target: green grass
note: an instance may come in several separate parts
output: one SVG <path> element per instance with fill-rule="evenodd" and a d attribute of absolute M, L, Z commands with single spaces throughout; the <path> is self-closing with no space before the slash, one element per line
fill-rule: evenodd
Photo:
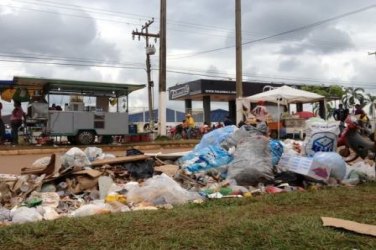
<path fill-rule="evenodd" d="M 78 219 L 65 218 L 54 221 L 16 225 L 0 228 L 0 249 L 155 249 L 376 249 L 376 237 L 367 236 L 329 227 L 323 227 L 320 217 L 325 216 L 351 220 L 376 225 L 376 183 L 369 183 L 352 188 L 345 187 L 335 188 L 327 188 L 317 191 L 296 192 L 262 196 L 250 198 L 213 200 L 200 204 L 189 204 L 177 207 L 171 210 L 144 211 L 86 217 Z"/>

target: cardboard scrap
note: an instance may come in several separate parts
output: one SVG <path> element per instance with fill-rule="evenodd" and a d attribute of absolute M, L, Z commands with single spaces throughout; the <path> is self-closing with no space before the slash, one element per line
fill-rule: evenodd
<path fill-rule="evenodd" d="M 342 228 L 351 231 L 358 233 L 363 234 L 374 236 L 376 237 L 376 226 L 374 225 L 364 224 L 351 221 L 329 217 L 321 217 L 321 218 L 323 222 L 323 226 L 330 226 L 338 228 Z"/>

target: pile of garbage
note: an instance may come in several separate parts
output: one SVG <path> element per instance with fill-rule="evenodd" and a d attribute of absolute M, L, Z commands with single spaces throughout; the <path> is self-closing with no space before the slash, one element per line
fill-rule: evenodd
<path fill-rule="evenodd" d="M 267 137 L 267 126 L 261 123 L 256 127 L 245 125 L 240 128 L 229 126 L 217 129 L 205 135 L 193 150 L 181 156 L 164 159 L 157 155 L 147 155 L 136 149 L 127 150 L 122 158 L 107 154 L 97 147 L 89 147 L 84 150 L 74 147 L 61 156 L 53 155 L 39 159 L 28 168 L 22 169 L 21 175 L 0 174 L 0 225 L 55 219 L 65 216 L 76 217 L 108 213 L 125 212 L 139 210 L 169 209 L 176 205 L 192 202 L 202 202 L 206 199 L 232 197 L 249 197 L 266 193 L 288 192 L 327 185 L 354 185 L 366 181 L 375 180 L 375 165 L 374 161 L 360 160 L 349 166 L 336 151 L 338 127 L 321 120 L 312 120 L 307 123 L 307 135 L 304 142 L 289 139 L 282 141 Z"/>

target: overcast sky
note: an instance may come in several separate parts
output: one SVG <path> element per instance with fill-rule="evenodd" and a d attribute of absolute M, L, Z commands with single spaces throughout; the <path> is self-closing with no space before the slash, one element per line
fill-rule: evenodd
<path fill-rule="evenodd" d="M 148 20 L 155 19 L 149 30 L 152 33 L 159 33 L 159 0 L 67 0 L 63 1 L 51 0 L 0 0 L 0 80 L 11 80 L 15 75 L 93 81 L 104 81 L 137 84 L 146 84 L 145 57 L 145 40 L 132 39 L 132 31 L 141 28 Z M 243 81 L 256 80 L 270 82 L 277 82 L 353 86 L 363 87 L 370 93 L 376 94 L 376 57 L 367 53 L 376 51 L 375 27 L 376 23 L 376 3 L 372 0 L 242 0 Z M 201 78 L 224 79 L 235 79 L 235 0 L 167 0 L 167 87 L 180 83 Z M 146 98 L 147 91 L 145 89 L 130 94 L 130 107 L 147 107 Z M 154 93 L 158 93 L 158 53 L 159 43 L 151 40 L 158 50 L 152 57 L 153 79 L 156 86 Z M 183 108 L 183 102 L 169 102 L 167 107 Z M 202 107 L 202 103 L 193 103 L 194 107 Z M 57 104 L 63 105 L 66 100 L 60 99 Z M 211 108 L 220 107 L 218 103 Z"/>

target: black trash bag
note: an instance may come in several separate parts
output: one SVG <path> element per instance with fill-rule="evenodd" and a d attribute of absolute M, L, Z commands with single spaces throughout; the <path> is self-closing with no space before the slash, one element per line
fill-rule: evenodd
<path fill-rule="evenodd" d="M 137 155 L 144 155 L 144 152 L 141 151 L 137 149 L 134 148 L 126 150 L 126 154 L 125 154 L 126 156 Z"/>
<path fill-rule="evenodd" d="M 138 161 L 127 163 L 126 162 L 123 166 L 127 169 L 129 176 L 136 179 L 136 180 L 141 179 L 151 178 L 153 176 L 155 163 L 153 159 L 148 159 L 146 160 Z"/>

